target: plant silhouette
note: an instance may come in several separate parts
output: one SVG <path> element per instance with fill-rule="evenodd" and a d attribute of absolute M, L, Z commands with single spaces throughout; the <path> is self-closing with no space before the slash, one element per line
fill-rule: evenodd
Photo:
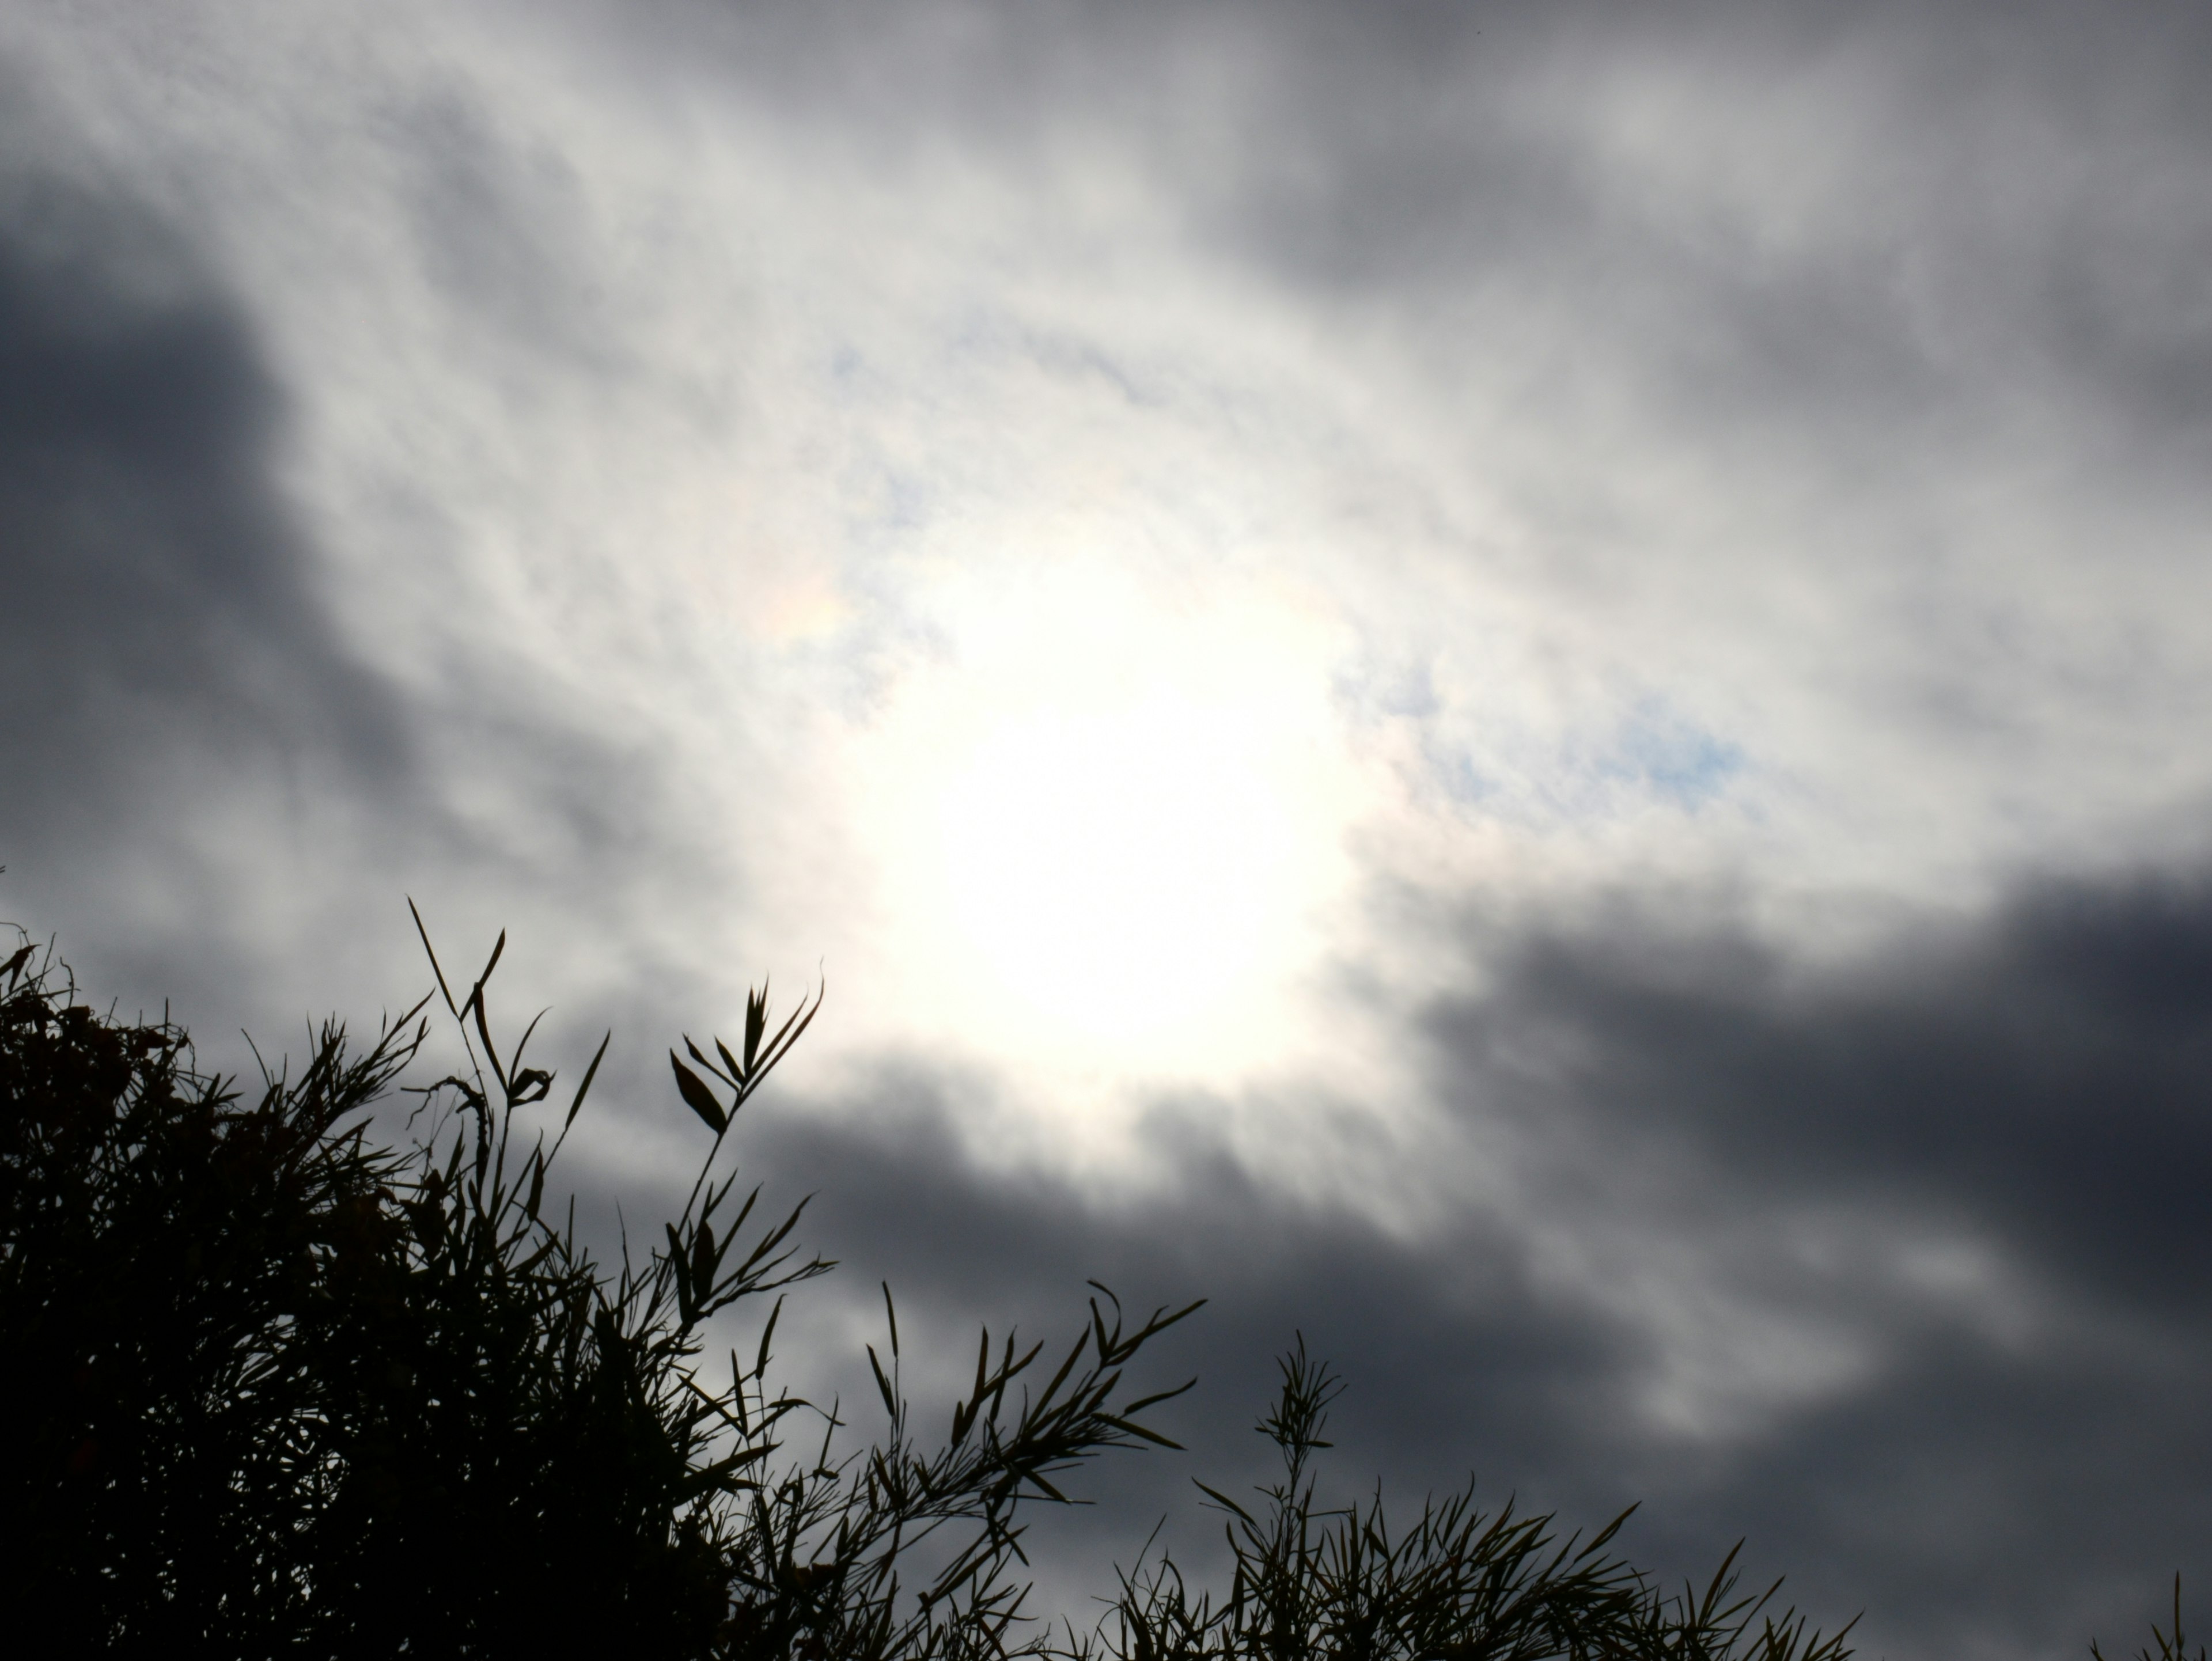
<path fill-rule="evenodd" d="M 772 1025 L 766 986 L 749 995 L 740 1040 L 669 1053 L 677 1091 L 713 1135 L 685 1203 L 645 1254 L 602 1266 L 544 1204 L 552 1170 L 608 1052 L 604 1038 L 571 1092 L 526 1058 L 536 1021 L 504 1046 L 488 1002 L 506 937 L 460 997 L 422 931 L 435 990 L 362 1046 L 328 1021 L 300 1070 L 265 1067 L 252 1089 L 201 1072 L 179 1027 L 95 1014 L 51 951 L 24 939 L 0 967 L 0 1587 L 27 1652 L 457 1657 L 568 1654 L 881 1661 L 1038 1655 L 1073 1661 L 1844 1661 L 1846 1640 L 1737 1587 L 1732 1552 L 1703 1590 L 1664 1591 L 1611 1550 L 1626 1514 L 1586 1541 L 1460 1491 L 1394 1533 L 1379 1497 L 1339 1510 L 1317 1505 L 1313 1467 L 1340 1383 L 1298 1341 L 1260 1429 L 1281 1454 L 1281 1476 L 1251 1504 L 1204 1488 L 1224 1519 L 1232 1567 L 1225 1591 L 1197 1589 L 1165 1555 L 1116 1572 L 1105 1616 L 1087 1631 L 1028 1618 L 1022 1535 L 1035 1505 L 1065 1503 L 1069 1473 L 1107 1449 L 1174 1445 L 1143 1416 L 1186 1388 L 1135 1392 L 1124 1377 L 1153 1341 L 1200 1306 L 1132 1314 L 1097 1285 L 1075 1332 L 1056 1347 L 982 1334 L 973 1379 L 940 1441 L 922 1435 L 902 1389 L 902 1341 L 888 1287 L 884 1347 L 866 1352 L 886 1421 L 874 1442 L 841 1452 L 842 1421 L 775 1384 L 773 1341 L 784 1296 L 834 1266 L 794 1243 L 804 1205 L 778 1215 L 720 1167 L 736 1115 L 815 1019 L 821 992 Z M 436 1008 L 458 1030 L 466 1064 L 429 1085 L 404 1087 Z M 763 1312 L 751 1353 L 708 1363 L 707 1324 L 746 1302 Z M 410 1087 L 420 1098 L 410 1145 L 394 1150 L 369 1137 L 370 1110 Z"/>
<path fill-rule="evenodd" d="M 1188 1309 L 1130 1320 L 1104 1289 L 1046 1378 L 1041 1346 L 988 1346 L 945 1444 L 926 1451 L 897 1393 L 899 1343 L 878 1364 L 890 1433 L 860 1454 L 834 1454 L 835 1420 L 771 1385 L 773 1301 L 755 1352 L 713 1383 L 701 1362 L 704 1324 L 742 1300 L 771 1300 L 831 1266 L 791 1244 L 800 1211 L 757 1222 L 757 1197 L 714 1173 L 733 1114 L 803 1032 L 819 999 L 769 1035 L 765 990 L 750 998 L 741 1046 L 672 1062 L 681 1094 L 715 1133 L 687 1203 L 647 1257 L 603 1270 L 544 1210 L 548 1176 L 606 1053 L 603 1040 L 548 1143 L 525 1116 L 553 1105 L 554 1076 L 526 1060 L 532 1026 L 503 1054 L 487 1004 L 505 937 L 461 999 L 432 955 L 437 999 L 461 1032 L 468 1067 L 422 1089 L 431 1129 L 400 1153 L 369 1142 L 366 1111 L 389 1096 L 425 1041 L 427 998 L 360 1049 L 331 1021 L 299 1074 L 267 1070 L 253 1093 L 197 1072 L 180 1029 L 99 1017 L 27 940 L 0 970 L 0 1321 L 11 1364 L 0 1372 L 9 1530 L 8 1604 L 46 1652 L 561 1654 L 886 1657 L 1000 1652 L 1014 1629 L 1023 1502 L 1061 1497 L 1054 1476 L 1103 1449 L 1160 1441 L 1121 1383 L 1127 1362 Z"/>

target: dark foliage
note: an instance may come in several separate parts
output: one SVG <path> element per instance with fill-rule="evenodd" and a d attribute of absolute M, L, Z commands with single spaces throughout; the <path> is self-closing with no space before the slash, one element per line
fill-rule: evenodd
<path fill-rule="evenodd" d="M 1550 1516 L 1516 1517 L 1510 1500 L 1493 1513 L 1478 1508 L 1472 1488 L 1425 1506 L 1412 1529 L 1394 1536 L 1379 1498 L 1339 1512 L 1317 1509 L 1311 1466 L 1339 1381 L 1307 1355 L 1303 1342 L 1281 1362 L 1282 1385 L 1275 1406 L 1257 1428 L 1279 1448 L 1285 1469 L 1257 1512 L 1210 1488 L 1204 1491 L 1226 1515 L 1234 1570 L 1225 1598 L 1193 1591 L 1171 1561 L 1122 1578 L 1121 1597 L 1097 1637 L 1114 1661 L 1540 1661 L 1559 1658 L 1688 1661 L 1741 1657 L 1746 1661 L 1845 1661 L 1844 1634 L 1823 1638 L 1792 1611 L 1768 1613 L 1778 1584 L 1759 1596 L 1738 1595 L 1731 1552 L 1703 1593 L 1667 1594 L 1606 1548 L 1629 1516 L 1626 1512 L 1588 1541 L 1557 1539 Z"/>
<path fill-rule="evenodd" d="M 353 1310 L 376 1308 L 390 1252 L 390 1164 L 341 1128 L 346 1116 L 384 1091 L 406 1055 L 392 1040 L 350 1062 L 332 1030 L 300 1080 L 269 1088 L 252 1106 L 183 1065 L 184 1036 L 171 1027 L 103 1021 L 29 968 L 27 944 L 9 959 L 0 1019 L 0 1317 L 9 1363 L 0 1370 L 9 1537 L 7 1608 L 36 1615 L 55 1646 L 206 1644 L 245 1653 L 274 1647 L 319 1619 L 299 1566 L 323 1518 L 351 1486 L 339 1452 L 344 1397 L 359 1387 L 353 1367 L 332 1367 Z"/>
<path fill-rule="evenodd" d="M 23 1434 L 9 1440 L 10 1609 L 37 1611 L 52 1648 L 204 1653 L 471 1652 L 571 1640 L 677 1654 L 701 1650 L 723 1614 L 716 1546 L 685 1501 L 698 1489 L 687 1415 L 670 1410 L 643 1300 L 605 1296 L 598 1275 L 533 1215 L 476 1137 L 476 1159 L 400 1158 L 365 1143 L 359 1112 L 385 1094 L 421 1040 L 401 1022 L 358 1057 L 329 1025 L 300 1077 L 270 1076 L 252 1100 L 190 1070 L 181 1033 L 100 1020 L 24 967 L 20 954 L 0 1018 L 0 1100 L 5 1109 L 0 1318 L 9 1341 L 0 1409 Z"/>
<path fill-rule="evenodd" d="M 1172 1560 L 1139 1564 L 1094 1631 L 1041 1629 L 1024 1616 L 1024 1502 L 1062 1501 L 1065 1472 L 1104 1449 L 1167 1442 L 1137 1416 L 1176 1391 L 1125 1399 L 1124 1368 L 1189 1308 L 1130 1321 L 1104 1288 L 1063 1350 L 982 1337 L 973 1385 L 940 1445 L 924 1444 L 901 1390 L 898 1323 L 886 1288 L 887 1347 L 870 1353 L 888 1434 L 857 1454 L 836 1452 L 837 1420 L 769 1384 L 779 1294 L 831 1266 L 793 1245 L 798 1210 L 769 1222 L 716 1167 L 736 1112 L 807 1028 L 819 998 L 771 1031 L 765 991 L 750 996 L 741 1043 L 670 1055 L 678 1091 L 714 1135 L 690 1197 L 645 1260 L 603 1270 L 543 1212 L 549 1171 L 587 1097 L 606 1042 L 561 1106 L 550 1072 L 524 1063 L 531 1032 L 502 1055 L 486 1003 L 505 938 L 462 999 L 431 957 L 437 991 L 356 1052 L 342 1026 L 325 1023 L 299 1075 L 269 1070 L 251 1094 L 199 1072 L 175 1026 L 104 1017 L 76 1002 L 68 977 L 27 942 L 0 966 L 0 1589 L 15 1634 L 38 1653 L 803 1658 L 1066 1657 L 1067 1661 L 1844 1661 L 1845 1642 L 1738 1590 L 1731 1555 L 1703 1591 L 1664 1591 L 1609 1549 L 1624 1516 L 1586 1542 L 1461 1492 L 1394 1533 L 1380 1500 L 1321 1508 L 1312 1469 L 1338 1383 L 1298 1345 L 1261 1431 L 1281 1451 L 1284 1474 L 1251 1506 L 1206 1488 L 1224 1516 L 1234 1567 L 1224 1594 L 1192 1588 Z M 432 998 L 459 1028 L 467 1065 L 418 1092 L 424 1131 L 404 1152 L 374 1144 L 365 1126 L 421 1051 Z M 746 1298 L 767 1300 L 755 1353 L 713 1368 L 702 1355 L 705 1323 Z M 2160 1661 L 2183 1656 L 2177 1599 L 2174 1632 L 2155 1634 Z"/>
<path fill-rule="evenodd" d="M 764 993 L 750 999 L 742 1046 L 673 1062 L 680 1091 L 715 1134 L 689 1202 L 647 1259 L 605 1272 L 541 1213 L 549 1169 L 591 1088 L 595 1056 L 550 1149 L 516 1121 L 550 1100 L 553 1076 L 495 1043 L 483 974 L 458 1003 L 441 972 L 438 993 L 468 1046 L 469 1068 L 422 1091 L 432 1129 L 404 1155 L 368 1143 L 363 1113 L 390 1093 L 425 1039 L 419 1005 L 356 1055 L 340 1026 L 325 1025 L 303 1072 L 269 1074 L 252 1097 L 194 1070 L 182 1032 L 97 1016 L 27 943 L 0 970 L 0 1412 L 7 1416 L 5 1603 L 46 1652 L 917 1656 L 1001 1652 L 1016 1628 L 1020 1502 L 1060 1496 L 1053 1476 L 1098 1450 L 1162 1440 L 1132 1416 L 1155 1400 L 1121 1400 L 1125 1364 L 1185 1311 L 1127 1324 L 1109 1295 L 1043 1380 L 1038 1347 L 988 1346 L 946 1446 L 925 1452 L 898 1396 L 896 1325 L 882 1382 L 891 1434 L 863 1455 L 832 1458 L 828 1415 L 803 1457 L 785 1452 L 785 1431 L 811 1408 L 768 1386 L 773 1310 L 754 1355 L 710 1383 L 700 1359 L 703 1324 L 738 1300 L 774 1294 L 829 1267 L 790 1245 L 798 1213 L 764 1225 L 714 1167 L 733 1114 L 811 1019 L 803 1009 L 769 1036 Z"/>

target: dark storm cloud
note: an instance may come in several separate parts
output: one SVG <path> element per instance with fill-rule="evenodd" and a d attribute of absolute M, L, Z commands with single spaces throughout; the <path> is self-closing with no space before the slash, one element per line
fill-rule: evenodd
<path fill-rule="evenodd" d="M 981 1177 L 956 1148 L 946 1083 L 921 1069 L 880 1082 L 892 1126 L 855 1134 L 762 1112 L 751 1151 L 778 1189 L 818 1188 L 809 1238 L 848 1262 L 848 1293 L 890 1279 L 909 1322 L 952 1352 L 970 1318 L 1053 1331 L 1097 1276 L 1136 1303 L 1213 1300 L 1153 1367 L 1203 1381 L 1171 1421 L 1193 1452 L 1109 1464 L 1092 1482 L 1107 1504 L 1060 1531 L 1080 1552 L 1129 1554 L 1155 1519 L 1201 1553 L 1207 1525 L 1187 1479 L 1248 1481 L 1260 1473 L 1249 1424 L 1268 1385 L 1268 1360 L 1301 1331 L 1348 1376 L 1333 1471 L 1347 1493 L 1379 1471 L 1403 1503 L 1479 1471 L 1493 1499 L 1511 1489 L 1586 1526 L 1642 1498 L 1635 1552 L 1669 1573 L 1694 1573 L 1747 1534 L 1756 1573 L 1790 1573 L 1791 1593 L 1831 1623 L 1864 1608 L 1867 1652 L 1894 1657 L 2081 1654 L 2093 1630 L 2112 1645 L 2154 1612 L 2161 1577 L 2200 1570 L 2212 1533 L 2212 1439 L 2199 1409 L 2212 1343 L 2212 1269 L 2202 1197 L 2212 1165 L 2212 883 L 2194 876 L 2025 888 L 1990 918 L 1929 924 L 1870 961 L 1808 971 L 1728 928 L 1631 908 L 1571 930 L 1472 937 L 1492 971 L 1490 991 L 1428 1011 L 1438 1094 L 1471 1119 L 1526 1131 L 1525 1216 L 1462 1213 L 1416 1240 L 1259 1186 L 1182 1113 L 1163 1109 L 1155 1136 L 1178 1178 L 1168 1193 L 1117 1209 L 1051 1182 Z M 1533 1220 L 1574 1234 L 1624 1230 L 1692 1249 L 1789 1343 L 1798 1312 L 1816 1310 L 1863 1347 L 1867 1363 L 1832 1386 L 1769 1409 L 1750 1394 L 1700 1435 L 1673 1434 L 1639 1410 L 1660 1339 L 1643 1319 L 1540 1273 L 1526 1229 Z M 2006 1268 L 2008 1282 L 1930 1300 L 1880 1267 L 1882 1248 L 1930 1228 L 1973 1241 Z M 1793 1225 L 1815 1213 L 1867 1252 L 1826 1266 L 1793 1256 Z M 1993 1306 L 2024 1298 L 2027 1318 L 2008 1327 Z"/>
<path fill-rule="evenodd" d="M 323 608 L 311 548 L 274 479 L 283 404 L 246 321 L 158 219 L 137 205 L 51 179 L 13 185 L 0 199 L 0 538 L 7 599 L 0 607 L 0 834 L 12 863 L 59 864 L 110 837 L 137 836 L 211 781 L 208 768 L 330 767 L 360 780 L 389 779 L 403 767 L 405 749 L 396 709 L 354 658 Z"/>
<path fill-rule="evenodd" d="M 764 1118 L 753 1149 L 779 1184 L 816 1190 L 811 1233 L 867 1276 L 890 1278 L 902 1295 L 926 1306 L 969 1310 L 984 1288 L 1000 1321 L 1069 1309 L 1094 1277 L 1136 1306 L 1212 1300 L 1212 1313 L 1168 1348 L 1224 1358 L 1201 1400 L 1236 1418 L 1257 1407 L 1271 1357 L 1303 1329 L 1321 1343 L 1356 1331 L 1363 1347 L 1359 1367 L 1405 1371 L 1402 1395 L 1435 1408 L 1442 1393 L 1484 1416 L 1515 1424 L 1517 1441 L 1556 1446 L 1566 1407 L 1546 1396 L 1561 1378 L 1602 1367 L 1607 1338 L 1532 1299 L 1516 1245 L 1488 1218 L 1458 1217 L 1449 1241 L 1411 1249 L 1329 1207 L 1297 1205 L 1258 1184 L 1183 1112 L 1163 1112 L 1155 1137 L 1176 1171 L 1171 1191 L 1121 1208 L 1105 1206 L 1052 1180 L 998 1183 L 977 1177 L 949 1131 L 956 1106 L 924 1069 L 883 1078 L 875 1089 L 899 1114 L 884 1131 L 861 1138 L 797 1119 Z M 1434 1273 L 1437 1252 L 1464 1265 L 1457 1273 Z M 1376 1324 L 1373 1312 L 1386 1306 L 1401 1318 Z M 1488 1359 L 1480 1371 L 1463 1364 L 1477 1350 Z"/>
<path fill-rule="evenodd" d="M 1782 1306 L 1829 1307 L 1873 1345 L 1881 1361 L 1856 1386 L 1791 1417 L 1785 1431 L 1694 1456 L 1698 1511 L 1768 1529 L 1828 1597 L 1846 1596 L 1842 1565 L 1856 1572 L 1875 1631 L 1929 1653 L 2002 1608 L 2024 1653 L 2076 1646 L 2082 1621 L 2115 1619 L 2106 1587 L 2129 1582 L 2146 1598 L 2159 1573 L 2199 1565 L 2212 1538 L 2212 1451 L 2197 1407 L 2212 1348 L 2212 1257 L 2202 1228 L 2203 1186 L 2212 1170 L 2212 888 L 2199 876 L 2052 884 L 2026 890 L 1988 922 L 1925 927 L 1853 969 L 1812 973 L 1722 930 L 1626 918 L 1510 948 L 1494 995 L 1433 1013 L 1445 1088 L 1471 1116 L 1501 1117 L 1538 1131 L 1555 1152 L 1548 1200 L 1571 1211 L 1635 1195 L 1655 1239 L 1709 1239 Z M 1928 1227 L 1978 1241 L 2011 1270 L 2035 1312 L 2009 1334 L 1935 1312 L 1866 1264 L 1844 1273 L 1788 1268 L 1790 1223 L 1814 1210 L 1859 1217 L 1869 1241 Z M 1625 1185 L 1607 1163 L 1639 1167 Z"/>
<path fill-rule="evenodd" d="M 126 194 L 56 175 L 12 179 L 0 194 L 0 842 L 9 887 L 0 915 L 62 930 L 64 949 L 112 990 L 251 1026 L 278 1053 L 309 999 L 338 995 L 260 960 L 248 929 L 209 924 L 227 906 L 294 922 L 318 906 L 328 934 L 356 942 L 322 969 L 350 972 L 380 958 L 414 979 L 402 896 L 413 888 L 431 906 L 465 894 L 501 922 L 586 864 L 644 864 L 636 808 L 654 795 L 641 760 L 546 716 L 528 668 L 481 631 L 441 658 L 448 696 L 410 706 L 372 661 L 383 642 L 349 634 L 324 549 L 281 482 L 293 409 L 245 304 L 225 290 L 186 229 Z M 447 237 L 439 279 L 539 348 L 554 336 L 550 282 L 530 286 L 508 226 L 482 207 L 497 160 L 457 117 L 443 127 L 424 116 L 441 160 L 423 170 L 422 212 L 448 227 L 477 221 L 469 237 Z M 396 555 L 452 540 L 434 504 L 417 503 L 388 528 Z M 502 815 L 457 812 L 445 786 L 455 773 L 507 797 Z M 174 931 L 115 907 L 179 894 Z"/>
<path fill-rule="evenodd" d="M 2192 1214 L 2212 1161 L 2212 890 L 2200 882 L 2147 879 L 2133 887 L 2055 886 L 2023 896 L 1986 928 L 1909 940 L 1855 973 L 1806 979 L 1775 955 L 1689 928 L 1676 936 L 1644 927 L 1548 939 L 1519 948 L 1500 995 L 1437 1015 L 1434 1031 L 1465 1080 L 1468 1112 L 1578 1123 L 1600 1143 L 1656 1135 L 1765 1203 L 1844 1197 L 1858 1205 L 1940 1210 L 1999 1240 L 2066 1294 L 2158 1323 L 2200 1310 L 2212 1285 L 2212 1248 Z"/>

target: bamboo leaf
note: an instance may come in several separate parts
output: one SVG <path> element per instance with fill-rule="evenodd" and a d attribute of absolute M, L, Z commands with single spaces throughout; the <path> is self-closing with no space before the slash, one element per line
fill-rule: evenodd
<path fill-rule="evenodd" d="M 720 1073 L 701 1051 L 695 1042 L 686 1035 L 684 1040 L 685 1050 L 700 1067 L 718 1077 L 721 1076 Z M 732 1083 L 734 1088 L 736 1081 L 724 1081 Z"/>
<path fill-rule="evenodd" d="M 1256 1520 L 1241 1504 L 1202 1482 L 1194 1481 L 1194 1484 L 1211 1499 L 1243 1521 L 1256 1525 Z"/>
<path fill-rule="evenodd" d="M 598 1048 L 576 1092 L 564 1123 L 563 1132 L 574 1122 L 593 1082 L 611 1037 L 611 1028 Z"/>
<path fill-rule="evenodd" d="M 684 1100 L 718 1137 L 725 1133 L 729 1126 L 726 1114 L 704 1082 L 680 1061 L 672 1049 L 669 1058 L 679 1092 Z"/>
<path fill-rule="evenodd" d="M 894 1393 L 890 1384 L 872 1345 L 866 1347 L 868 1357 L 887 1413 L 896 1417 L 897 1409 Z"/>
<path fill-rule="evenodd" d="M 430 961 L 441 991 L 450 1011 L 458 1021 L 460 1016 L 427 933 L 427 930 L 410 895 L 408 900 L 409 907 Z"/>
<path fill-rule="evenodd" d="M 765 1024 L 769 982 L 764 979 L 763 985 L 757 993 L 748 991 L 744 1047 L 744 1076 L 749 1078 L 752 1071 Z"/>
<path fill-rule="evenodd" d="M 470 1003 L 477 1004 L 480 1009 L 483 991 L 502 955 L 507 940 L 506 931 L 502 929 L 484 968 L 477 979 L 472 989 Z"/>
<path fill-rule="evenodd" d="M 520 1074 L 524 1053 L 531 1039 L 547 1010 L 542 1009 L 527 1026 L 520 1040 L 517 1042 L 510 1059 L 510 1064 Z"/>
<path fill-rule="evenodd" d="M 763 1374 L 770 1355 L 772 1338 L 784 1301 L 781 1297 L 778 1297 L 763 1331 L 757 1351 L 755 1372 L 756 1379 Z"/>
<path fill-rule="evenodd" d="M 1101 1414 L 1099 1418 L 1101 1422 L 1127 1434 L 1169 1449 L 1182 1451 L 1182 1445 L 1161 1434 L 1119 1415 Z"/>
<path fill-rule="evenodd" d="M 1141 1398 L 1127 1405 L 1122 1410 L 1126 1414 L 1133 1415 L 1157 1403 L 1175 1398 L 1187 1392 L 1194 1387 L 1198 1380 L 1194 1378 L 1176 1388 Z"/>

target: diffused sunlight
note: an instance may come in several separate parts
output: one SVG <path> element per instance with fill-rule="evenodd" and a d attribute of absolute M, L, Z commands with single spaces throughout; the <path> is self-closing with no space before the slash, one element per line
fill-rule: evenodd
<path fill-rule="evenodd" d="M 1072 561 L 987 585 L 963 581 L 942 592 L 946 658 L 915 675 L 853 759 L 860 824 L 919 1002 L 969 1040 L 1035 1064 L 1155 1083 L 1219 1082 L 1278 1061 L 1295 1048 L 1294 1005 L 1320 955 L 1323 912 L 1345 900 L 1349 869 L 1341 845 L 1360 787 L 1328 696 L 1333 634 L 1283 591 L 1230 583 L 1206 595 L 1145 592 L 1145 579 Z"/>
<path fill-rule="evenodd" d="M 1273 915 L 1285 905 L 1294 833 L 1278 790 L 1240 754 L 1248 712 L 1196 704 L 1169 692 L 1121 707 L 1015 715 L 979 739 L 948 778 L 939 800 L 934 852 L 959 931 L 996 982 L 1035 1013 L 1098 1040 L 1119 1034 L 1142 1041 L 1190 1016 L 1203 1017 L 1260 968 Z"/>

